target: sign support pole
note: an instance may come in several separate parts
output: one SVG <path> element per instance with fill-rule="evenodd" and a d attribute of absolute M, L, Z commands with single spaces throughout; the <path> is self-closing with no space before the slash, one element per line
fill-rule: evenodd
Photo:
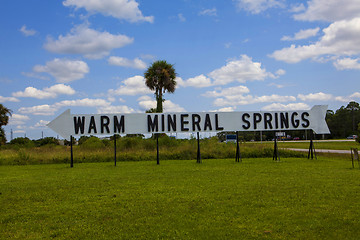
<path fill-rule="evenodd" d="M 242 161 L 240 152 L 239 143 L 238 131 L 236 131 L 236 162 L 240 162 Z"/>
<path fill-rule="evenodd" d="M 157 149 L 157 165 L 161 164 L 159 162 L 159 147 L 158 138 L 159 134 L 156 134 Z"/>
<path fill-rule="evenodd" d="M 71 153 L 71 158 L 70 161 L 71 159 L 70 166 L 72 169 L 73 167 L 73 138 L 71 134 L 70 139 L 70 143 L 71 149 L 70 147 Z"/>
<path fill-rule="evenodd" d="M 200 145 L 199 132 L 197 132 L 197 142 L 198 146 L 197 151 L 197 163 L 201 163 L 202 161 L 201 160 L 200 149 Z"/>
<path fill-rule="evenodd" d="M 280 161 L 280 157 L 278 152 L 277 137 L 275 134 L 274 143 L 274 147 L 273 160 L 278 161 Z"/>
<path fill-rule="evenodd" d="M 313 131 L 311 131 L 310 134 L 311 137 L 310 142 L 309 150 L 308 155 L 308 159 L 310 159 L 310 154 L 311 156 L 311 158 L 312 160 L 315 154 L 315 159 L 317 159 L 314 145 L 313 140 Z"/>
<path fill-rule="evenodd" d="M 116 167 L 116 161 L 117 159 L 116 152 L 117 154 L 116 150 L 117 152 L 116 139 L 116 134 L 114 134 L 114 164 Z"/>

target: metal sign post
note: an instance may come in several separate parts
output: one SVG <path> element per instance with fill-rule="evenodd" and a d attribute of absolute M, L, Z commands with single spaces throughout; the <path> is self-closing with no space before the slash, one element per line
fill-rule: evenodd
<path fill-rule="evenodd" d="M 197 163 L 202 163 L 200 152 L 200 145 L 199 132 L 197 132 Z"/>
<path fill-rule="evenodd" d="M 317 159 L 315 148 L 313 141 L 313 136 L 314 134 L 311 130 L 310 137 L 311 137 L 310 142 L 308 155 L 308 159 L 310 159 L 310 155 L 312 160 L 313 159 L 315 155 L 315 159 Z"/>
<path fill-rule="evenodd" d="M 280 161 L 280 156 L 278 150 L 277 140 L 277 136 L 275 134 L 274 143 L 274 149 L 273 156 L 273 160 L 278 161 Z"/>
<path fill-rule="evenodd" d="M 239 143 L 239 135 L 238 137 L 239 132 L 237 130 L 236 133 L 236 157 L 235 161 L 238 162 L 242 162 L 240 150 Z"/>
<path fill-rule="evenodd" d="M 159 148 L 158 135 L 160 134 L 156 134 L 156 138 L 157 150 L 157 165 L 159 165 L 160 164 L 159 159 Z"/>
<path fill-rule="evenodd" d="M 70 163 L 70 167 L 73 168 L 73 138 L 74 137 L 70 136 L 70 144 L 71 156 Z"/>
<path fill-rule="evenodd" d="M 116 140 L 116 134 L 114 134 L 114 164 L 116 167 L 117 156 L 116 155 L 117 151 Z"/>

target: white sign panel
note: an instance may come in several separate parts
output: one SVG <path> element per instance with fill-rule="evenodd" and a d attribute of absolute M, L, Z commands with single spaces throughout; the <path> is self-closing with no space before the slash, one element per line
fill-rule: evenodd
<path fill-rule="evenodd" d="M 130 134 L 165 133 L 209 132 L 230 131 L 271 131 L 312 129 L 318 134 L 326 134 L 330 133 L 325 120 L 327 106 L 321 105 L 316 105 L 310 110 L 286 111 L 269 111 L 247 112 L 188 112 L 166 113 L 110 114 L 71 114 L 69 109 L 48 124 L 49 127 L 66 139 L 70 139 L 70 136 L 97 135 Z"/>

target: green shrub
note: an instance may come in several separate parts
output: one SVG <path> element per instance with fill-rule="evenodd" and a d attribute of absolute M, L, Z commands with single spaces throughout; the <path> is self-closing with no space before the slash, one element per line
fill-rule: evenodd
<path fill-rule="evenodd" d="M 88 149 L 95 149 L 104 148 L 105 146 L 105 145 L 102 140 L 96 137 L 93 136 L 89 138 L 84 141 L 80 146 L 81 148 Z"/>
<path fill-rule="evenodd" d="M 48 145 L 59 145 L 59 143 L 58 139 L 57 139 L 53 137 L 48 137 L 40 139 L 34 141 L 35 145 L 39 147 L 41 146 Z"/>
<path fill-rule="evenodd" d="M 34 147 L 35 145 L 35 143 L 33 141 L 26 137 L 18 137 L 20 138 L 16 138 L 10 141 L 10 144 L 13 145 L 18 145 L 22 147 Z"/>

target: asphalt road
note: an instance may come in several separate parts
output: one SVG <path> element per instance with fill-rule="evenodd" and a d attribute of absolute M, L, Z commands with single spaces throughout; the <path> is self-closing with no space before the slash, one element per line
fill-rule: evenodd
<path fill-rule="evenodd" d="M 351 150 L 338 150 L 322 149 L 315 149 L 315 152 L 330 153 L 347 154 L 351 154 Z M 288 150 L 297 151 L 306 152 L 310 151 L 308 149 L 304 149 L 290 148 L 285 148 Z"/>

